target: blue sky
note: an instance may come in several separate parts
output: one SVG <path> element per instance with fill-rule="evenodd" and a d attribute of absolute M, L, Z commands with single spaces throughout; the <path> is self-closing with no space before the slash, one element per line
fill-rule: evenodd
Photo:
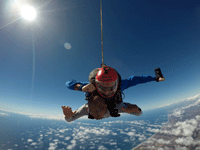
<path fill-rule="evenodd" d="M 37 9 L 37 16 L 35 20 L 30 22 L 21 17 L 18 7 L 23 1 L 13 1 L 9 0 L 0 2 L 0 62 L 0 109 L 40 114 L 51 114 L 58 115 L 62 114 L 61 106 L 71 106 L 74 111 L 85 103 L 83 92 L 69 90 L 65 86 L 66 81 L 73 79 L 80 81 L 88 81 L 88 74 L 95 68 L 99 67 L 101 63 L 101 41 L 100 18 L 100 5 L 99 1 L 90 1 L 80 0 L 66 1 L 62 0 L 56 1 L 25 1 Z M 104 53 L 104 60 L 106 64 L 116 69 L 121 75 L 124 80 L 132 75 L 136 76 L 145 75 L 149 75 L 154 76 L 154 69 L 160 67 L 166 80 L 160 83 L 152 82 L 135 86 L 124 91 L 126 97 L 123 101 L 136 104 L 144 110 L 152 109 L 156 107 L 181 100 L 196 95 L 200 93 L 199 84 L 200 48 L 199 44 L 200 34 L 200 4 L 197 0 L 177 1 L 161 1 L 155 0 L 149 1 L 145 0 L 139 1 L 123 0 L 108 1 L 103 0 L 103 31 Z M 71 43 L 72 49 L 65 49 L 64 43 Z M 34 75 L 33 73 L 33 56 L 35 56 L 35 62 Z"/>

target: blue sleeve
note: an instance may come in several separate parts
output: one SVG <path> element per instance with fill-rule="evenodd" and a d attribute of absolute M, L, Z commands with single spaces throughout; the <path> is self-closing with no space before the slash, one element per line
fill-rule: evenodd
<path fill-rule="evenodd" d="M 66 85 L 66 87 L 72 90 L 74 90 L 74 86 L 77 84 L 80 84 L 84 86 L 85 85 L 89 84 L 89 82 L 79 82 L 75 80 L 71 80 L 67 81 L 65 85 Z"/>
<path fill-rule="evenodd" d="M 155 77 L 151 76 L 130 76 L 129 78 L 121 81 L 121 91 L 122 91 L 132 86 L 134 86 L 138 84 L 145 83 L 153 81 L 155 81 Z"/>

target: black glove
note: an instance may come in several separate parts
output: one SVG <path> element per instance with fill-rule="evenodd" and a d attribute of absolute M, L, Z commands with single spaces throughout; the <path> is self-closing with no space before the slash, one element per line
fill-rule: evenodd
<path fill-rule="evenodd" d="M 112 109 L 114 110 L 110 110 L 110 115 L 113 117 L 120 117 L 120 114 L 118 114 L 118 109 Z"/>
<path fill-rule="evenodd" d="M 107 102 L 107 108 L 109 111 L 111 116 L 114 117 L 118 117 L 121 115 L 118 113 L 118 109 L 115 109 L 116 105 L 116 103 L 114 102 Z"/>
<path fill-rule="evenodd" d="M 89 112 L 88 119 L 94 119 L 94 118 Z"/>
<path fill-rule="evenodd" d="M 155 81 L 156 79 L 157 83 L 160 77 L 163 78 L 164 78 L 161 72 L 160 68 L 155 68 L 157 69 L 153 69 L 155 70 L 155 75 L 156 73 Z"/>

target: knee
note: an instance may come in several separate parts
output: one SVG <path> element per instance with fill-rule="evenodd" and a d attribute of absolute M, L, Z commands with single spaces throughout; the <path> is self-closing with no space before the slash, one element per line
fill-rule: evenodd
<path fill-rule="evenodd" d="M 141 108 L 140 108 L 136 105 L 134 105 L 135 109 L 135 111 L 134 115 L 139 116 L 141 116 L 143 112 L 142 112 Z"/>
<path fill-rule="evenodd" d="M 142 113 L 141 107 L 140 109 L 137 105 L 133 104 L 132 106 L 134 107 L 135 111 L 135 112 L 139 114 L 141 111 Z"/>
<path fill-rule="evenodd" d="M 143 113 L 141 109 L 140 108 L 141 111 L 138 113 L 134 115 L 138 116 L 141 116 Z"/>
<path fill-rule="evenodd" d="M 137 116 L 141 116 L 143 113 L 141 109 L 141 108 L 138 107 L 138 111 L 140 112 L 134 114 Z"/>

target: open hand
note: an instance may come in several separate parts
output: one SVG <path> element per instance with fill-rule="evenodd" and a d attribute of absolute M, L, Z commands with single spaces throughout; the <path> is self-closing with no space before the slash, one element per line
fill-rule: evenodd
<path fill-rule="evenodd" d="M 71 107 L 67 106 L 61 106 L 63 110 L 63 114 L 65 115 L 65 118 L 69 119 L 71 117 L 76 113 L 76 111 L 72 112 Z"/>

